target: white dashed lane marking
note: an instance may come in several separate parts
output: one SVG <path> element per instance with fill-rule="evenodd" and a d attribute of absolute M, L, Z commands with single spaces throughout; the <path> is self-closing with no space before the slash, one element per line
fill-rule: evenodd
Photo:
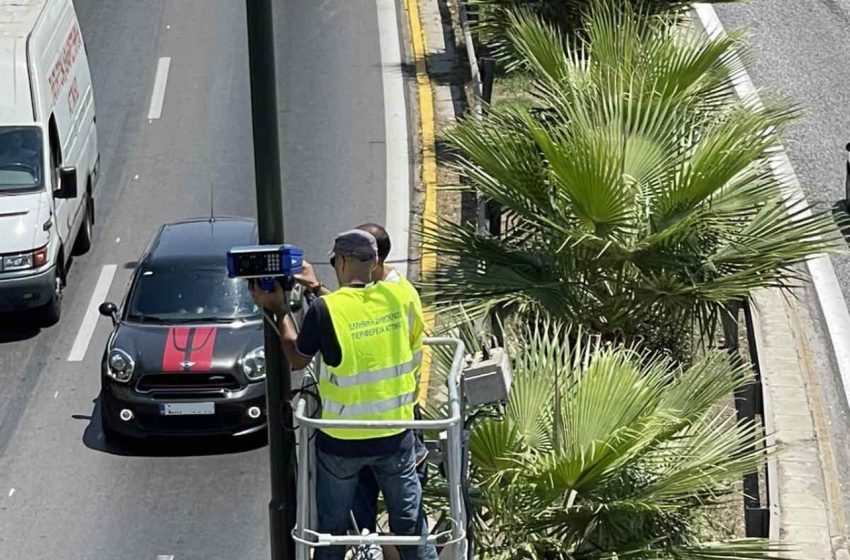
<path fill-rule="evenodd" d="M 159 119 L 161 115 L 163 106 L 171 57 L 161 57 L 158 62 L 153 89 L 150 102 L 150 106 L 148 116 L 149 120 Z"/>
<path fill-rule="evenodd" d="M 104 301 L 108 294 L 117 266 L 113 264 L 103 266 L 88 307 L 70 352 L 67 359 L 69 361 L 82 361 L 85 355 L 96 326 L 99 314 L 98 309 L 99 305 Z"/>

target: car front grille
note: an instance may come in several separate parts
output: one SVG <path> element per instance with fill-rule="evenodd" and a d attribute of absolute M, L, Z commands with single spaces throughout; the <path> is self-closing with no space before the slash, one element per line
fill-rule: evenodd
<path fill-rule="evenodd" d="M 234 375 L 226 373 L 150 373 L 142 376 L 137 383 L 136 388 L 138 392 L 158 392 L 162 391 L 173 392 L 208 390 L 219 390 L 223 389 L 234 390 L 240 388 L 240 384 Z"/>

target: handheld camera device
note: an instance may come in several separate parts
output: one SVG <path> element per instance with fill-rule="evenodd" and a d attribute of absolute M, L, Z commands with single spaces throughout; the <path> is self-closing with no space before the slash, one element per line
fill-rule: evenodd
<path fill-rule="evenodd" d="M 227 254 L 227 268 L 229 278 L 235 278 L 254 279 L 263 290 L 270 292 L 274 291 L 274 284 L 277 279 L 281 279 L 283 288 L 287 290 L 292 288 L 294 281 L 293 276 L 303 271 L 303 249 L 286 243 L 281 245 L 258 245 L 234 247 Z"/>

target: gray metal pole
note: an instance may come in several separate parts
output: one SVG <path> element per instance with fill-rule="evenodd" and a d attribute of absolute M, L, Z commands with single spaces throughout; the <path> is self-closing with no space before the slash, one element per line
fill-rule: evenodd
<path fill-rule="evenodd" d="M 271 0 L 246 0 L 254 153 L 259 241 L 264 244 L 278 244 L 284 241 L 276 93 L 273 21 Z M 270 534 L 272 560 L 290 560 L 294 558 L 294 544 L 290 534 L 295 522 L 295 443 L 292 428 L 292 409 L 288 396 L 291 391 L 290 368 L 276 334 L 267 323 L 264 328 L 268 433 L 271 469 Z"/>

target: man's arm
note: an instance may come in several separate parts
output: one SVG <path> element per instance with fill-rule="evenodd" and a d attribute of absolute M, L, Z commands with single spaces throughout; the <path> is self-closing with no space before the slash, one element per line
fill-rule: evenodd
<path fill-rule="evenodd" d="M 298 339 L 298 334 L 291 316 L 288 313 L 283 315 L 283 319 L 278 321 L 281 334 L 281 341 L 283 350 L 290 364 L 291 368 L 297 370 L 302 369 L 308 366 L 313 358 L 303 355 L 298 349 L 297 341 Z"/>
<path fill-rule="evenodd" d="M 311 263 L 303 260 L 303 269 L 301 273 L 295 275 L 296 281 L 316 296 L 326 295 L 332 292 L 320 282 Z"/>
<path fill-rule="evenodd" d="M 251 284 L 251 295 L 257 305 L 276 315 L 280 334 L 282 349 L 288 360 L 292 369 L 303 369 L 312 361 L 312 357 L 318 350 L 318 346 L 310 355 L 306 355 L 299 351 L 297 343 L 298 335 L 293 321 L 289 314 L 285 295 L 281 287 L 275 282 L 275 291 L 271 293 L 263 291 L 257 284 Z"/>

